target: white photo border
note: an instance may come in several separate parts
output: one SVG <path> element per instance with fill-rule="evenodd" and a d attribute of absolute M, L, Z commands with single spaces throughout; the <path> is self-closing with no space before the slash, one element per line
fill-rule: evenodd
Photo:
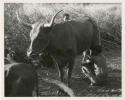
<path fill-rule="evenodd" d="M 110 1 L 102 0 L 59 0 L 61 1 L 57 0 L 4 0 L 0 1 L 0 72 L 1 70 L 0 77 L 0 89 L 1 87 L 0 91 L 0 95 L 1 99 L 8 100 L 23 100 L 21 99 L 26 100 L 40 100 L 44 99 L 49 100 L 59 100 L 57 99 L 63 100 L 67 100 L 65 99 L 72 100 L 106 100 L 104 99 L 111 100 L 125 100 L 125 71 L 124 73 L 125 69 L 125 51 L 124 53 L 125 49 L 125 0 L 108 0 Z M 122 9 L 122 53 L 121 51 L 122 55 L 122 96 L 120 97 L 4 97 L 4 90 L 3 92 L 4 88 L 4 3 L 121 3 Z"/>

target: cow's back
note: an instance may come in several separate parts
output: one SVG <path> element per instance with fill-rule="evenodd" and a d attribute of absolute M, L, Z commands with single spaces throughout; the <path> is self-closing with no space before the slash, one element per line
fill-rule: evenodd
<path fill-rule="evenodd" d="M 73 21 L 63 22 L 65 23 L 56 24 L 55 27 L 54 25 L 50 34 L 50 43 L 57 49 L 63 50 L 63 52 L 67 50 L 69 50 L 74 51 L 72 52 L 79 54 L 77 53 L 82 53 L 85 49 L 90 48 L 93 41 L 94 31 L 93 24 L 88 20 L 86 20 L 82 22 Z"/>
<path fill-rule="evenodd" d="M 94 32 L 93 26 L 91 22 L 87 20 L 86 20 L 82 22 L 77 22 L 73 21 L 71 22 L 72 26 L 73 34 L 75 34 L 77 45 L 77 53 L 81 53 L 85 50 L 91 47 L 91 45 L 93 38 L 93 33 L 94 35 L 93 31 Z"/>

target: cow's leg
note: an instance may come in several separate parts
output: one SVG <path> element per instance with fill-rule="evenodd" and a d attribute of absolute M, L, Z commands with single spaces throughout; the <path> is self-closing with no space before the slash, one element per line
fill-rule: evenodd
<path fill-rule="evenodd" d="M 65 72 L 64 67 L 65 69 L 65 65 L 64 61 L 63 61 L 59 59 L 56 60 L 58 64 L 59 70 L 61 81 L 62 82 L 64 83 L 64 76 Z M 57 95 L 63 96 L 61 95 L 66 95 L 64 91 L 61 89 L 59 89 L 57 93 L 59 94 Z"/>
<path fill-rule="evenodd" d="M 73 59 L 71 60 L 70 61 L 68 65 L 68 87 L 72 86 L 71 85 L 70 81 L 71 82 L 72 69 L 73 69 L 74 60 Z"/>
<path fill-rule="evenodd" d="M 65 55 L 67 56 L 58 57 L 58 60 L 56 57 L 56 60 L 58 64 L 60 74 L 61 82 L 65 83 L 66 85 L 70 86 L 70 82 L 72 70 L 75 56 L 74 57 L 74 52 L 73 54 L 71 50 L 71 52 L 68 51 Z M 61 93 L 63 94 L 60 94 L 66 96 L 67 94 L 63 91 L 61 89 Z M 66 68 L 67 69 L 68 68 L 67 72 L 65 69 Z M 66 75 L 66 79 L 65 81 L 65 77 Z"/>
<path fill-rule="evenodd" d="M 32 92 L 32 96 L 36 96 L 35 97 L 39 96 L 39 92 L 38 83 L 38 78 L 37 73 L 34 74 L 36 74 L 34 78 L 34 87 Z"/>
<path fill-rule="evenodd" d="M 32 90 L 32 95 L 33 97 L 37 97 L 38 95 L 38 86 L 35 85 L 33 91 Z"/>
<path fill-rule="evenodd" d="M 59 66 L 60 76 L 62 82 L 64 82 L 64 68 L 63 67 L 65 66 Z"/>

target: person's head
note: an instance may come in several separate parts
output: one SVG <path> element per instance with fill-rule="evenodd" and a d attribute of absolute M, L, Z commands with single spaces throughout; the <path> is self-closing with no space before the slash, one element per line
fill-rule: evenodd
<path fill-rule="evenodd" d="M 68 15 L 70 14 L 66 13 L 63 15 L 64 21 L 68 21 L 70 16 Z"/>
<path fill-rule="evenodd" d="M 82 64 L 85 64 L 90 62 L 91 58 L 92 50 L 90 49 L 85 51 L 84 51 L 82 55 Z"/>

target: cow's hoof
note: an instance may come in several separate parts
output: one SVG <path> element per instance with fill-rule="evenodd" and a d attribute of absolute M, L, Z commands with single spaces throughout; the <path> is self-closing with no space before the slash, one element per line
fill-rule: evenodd
<path fill-rule="evenodd" d="M 60 89 L 57 91 L 58 96 L 69 96 L 67 93 Z"/>

